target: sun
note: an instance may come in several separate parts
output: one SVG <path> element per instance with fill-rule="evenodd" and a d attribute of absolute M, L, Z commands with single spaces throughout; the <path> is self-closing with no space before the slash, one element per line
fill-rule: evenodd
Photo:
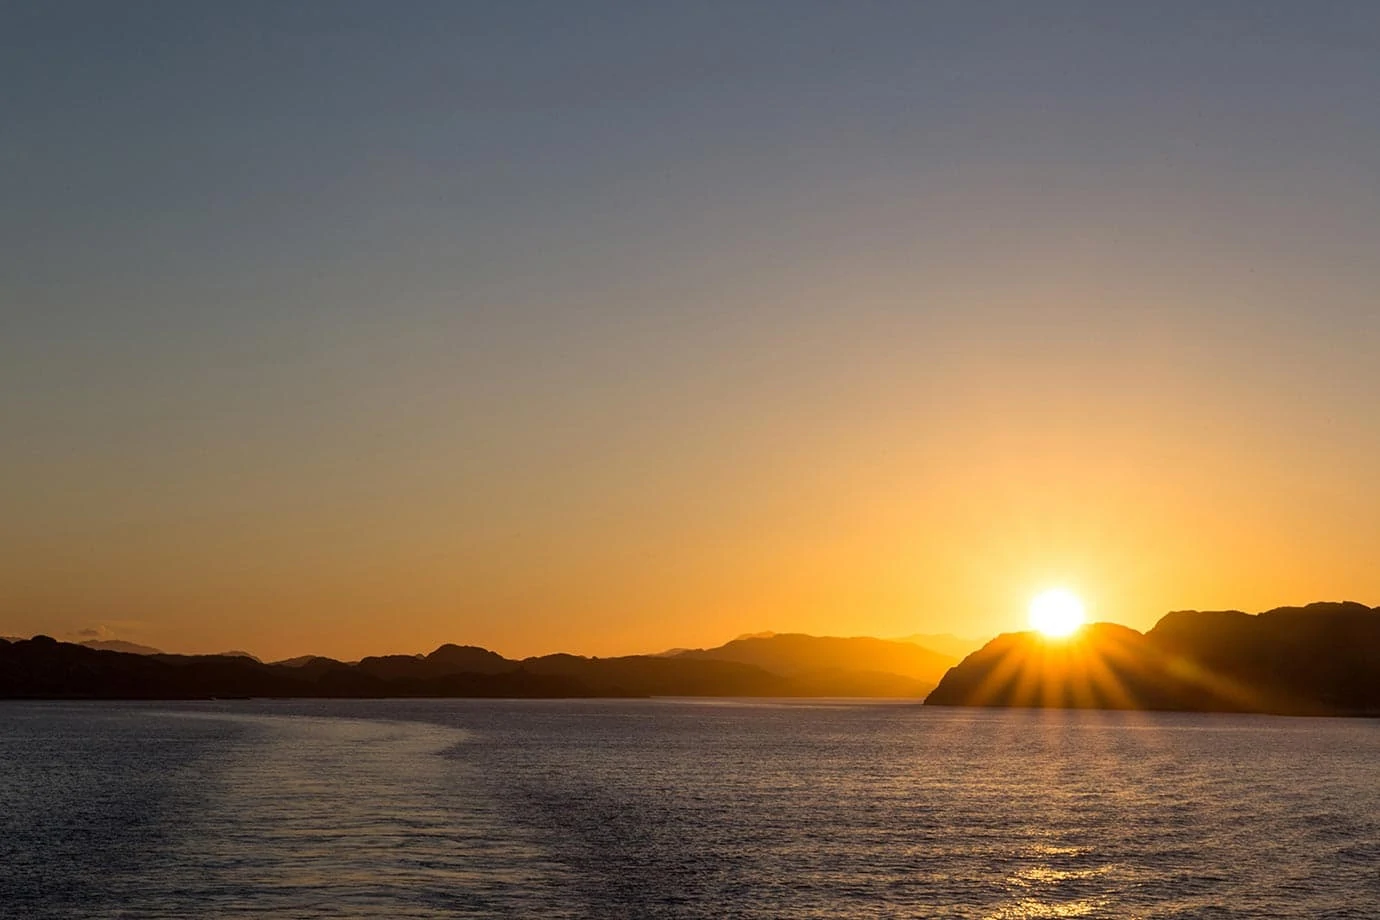
<path fill-rule="evenodd" d="M 1064 638 L 1076 632 L 1085 622 L 1085 608 L 1083 602 L 1074 594 L 1066 589 L 1055 588 L 1044 591 L 1031 599 L 1028 610 L 1029 623 L 1033 629 L 1050 638 Z"/>

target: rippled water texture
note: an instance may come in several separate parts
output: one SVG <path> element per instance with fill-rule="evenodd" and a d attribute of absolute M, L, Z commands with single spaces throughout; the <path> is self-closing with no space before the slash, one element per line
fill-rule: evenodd
<path fill-rule="evenodd" d="M 0 915 L 7 917 L 734 917 L 1380 917 L 1380 724 L 1374 721 L 1085 712 L 977 711 L 847 703 L 387 701 L 383 702 L 180 704 L 0 704 Z"/>

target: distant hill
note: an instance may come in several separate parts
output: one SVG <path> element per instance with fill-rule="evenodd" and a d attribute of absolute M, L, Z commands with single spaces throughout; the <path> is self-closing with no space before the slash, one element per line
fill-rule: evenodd
<path fill-rule="evenodd" d="M 331 659 L 313 655 L 304 655 L 272 662 L 271 665 L 285 667 L 304 667 L 312 665 L 318 662 L 333 662 L 337 664 L 342 663 Z"/>
<path fill-rule="evenodd" d="M 162 654 L 161 650 L 148 646 L 117 639 L 92 639 L 81 641 L 79 644 L 89 648 L 143 655 L 155 655 Z"/>
<path fill-rule="evenodd" d="M 258 663 L 262 663 L 258 657 L 249 652 L 241 650 L 230 650 L 214 654 L 219 657 L 235 657 L 246 658 Z"/>
<path fill-rule="evenodd" d="M 680 652 L 675 658 L 726 661 L 756 666 L 770 672 L 820 686 L 821 695 L 829 695 L 826 688 L 833 687 L 842 695 L 925 695 L 957 660 L 952 657 L 909 643 L 865 637 L 844 638 L 811 636 L 802 634 L 767 634 L 739 638 L 716 648 Z M 864 686 L 871 686 L 875 693 L 867 693 Z"/>
<path fill-rule="evenodd" d="M 1380 609 L 1352 602 L 1324 603 L 1274 609 L 1254 616 L 1238 611 L 1180 611 L 1166 615 L 1146 634 L 1110 623 L 1093 624 L 1069 641 L 1051 641 L 1031 632 L 1000 635 L 947 673 L 927 699 L 927 704 L 985 706 L 1102 708 L 1256 712 L 1308 715 L 1380 715 Z"/>
<path fill-rule="evenodd" d="M 986 640 L 960 637 L 950 634 L 914 634 L 909 636 L 897 637 L 892 641 L 911 643 L 951 657 L 958 661 L 984 645 Z"/>

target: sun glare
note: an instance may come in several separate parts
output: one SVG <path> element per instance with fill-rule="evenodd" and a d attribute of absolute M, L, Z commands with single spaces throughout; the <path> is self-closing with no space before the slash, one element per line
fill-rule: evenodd
<path fill-rule="evenodd" d="M 1056 588 L 1042 592 L 1031 599 L 1028 610 L 1030 626 L 1047 637 L 1056 638 L 1066 637 L 1077 631 L 1085 623 L 1085 609 L 1081 600 L 1074 594 L 1066 589 Z"/>

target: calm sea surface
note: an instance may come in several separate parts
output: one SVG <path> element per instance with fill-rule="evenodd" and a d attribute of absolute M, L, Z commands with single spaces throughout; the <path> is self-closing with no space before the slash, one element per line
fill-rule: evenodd
<path fill-rule="evenodd" d="M 0 915 L 6 918 L 373 917 L 731 918 L 1017 917 L 1380 917 L 1380 721 L 1229 716 L 953 710 L 881 703 L 677 701 L 623 702 L 406 701 L 155 704 L 0 703 Z"/>

